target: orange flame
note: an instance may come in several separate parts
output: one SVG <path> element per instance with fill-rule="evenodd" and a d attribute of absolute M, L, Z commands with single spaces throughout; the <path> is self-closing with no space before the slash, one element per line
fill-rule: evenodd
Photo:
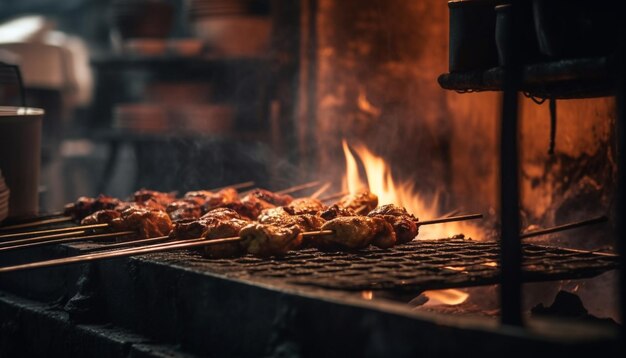
<path fill-rule="evenodd" d="M 422 306 L 448 305 L 458 305 L 466 301 L 470 294 L 464 292 L 457 289 L 445 289 L 443 290 L 436 290 L 424 291 L 422 294 L 428 297 L 428 301 Z"/>
<path fill-rule="evenodd" d="M 344 191 L 354 194 L 366 189 L 377 195 L 379 199 L 379 205 L 390 204 L 395 204 L 406 208 L 409 212 L 422 219 L 433 219 L 443 215 L 438 209 L 436 196 L 431 202 L 426 202 L 416 191 L 413 183 L 406 181 L 398 183 L 394 179 L 390 168 L 382 158 L 372 153 L 364 146 L 353 146 L 354 151 L 363 164 L 366 178 L 361 178 L 357 161 L 345 139 L 342 143 L 347 169 L 344 178 Z M 468 237 L 479 239 L 483 237 L 481 229 L 474 224 L 467 222 L 454 222 L 420 227 L 419 239 L 439 239 L 463 233 Z"/>

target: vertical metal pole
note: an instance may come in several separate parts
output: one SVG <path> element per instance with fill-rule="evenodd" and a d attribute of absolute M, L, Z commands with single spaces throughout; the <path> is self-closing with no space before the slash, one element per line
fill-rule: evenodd
<path fill-rule="evenodd" d="M 519 1 L 513 1 L 509 14 L 510 18 L 504 36 L 506 65 L 504 75 L 502 106 L 500 129 L 500 200 L 501 230 L 500 235 L 501 257 L 501 273 L 502 277 L 500 297 L 501 301 L 501 324 L 522 325 L 521 308 L 521 243 L 519 235 L 520 228 L 519 219 L 519 174 L 518 139 L 518 92 L 521 74 L 521 66 L 515 44 L 517 43 L 520 22 L 518 9 Z"/>
<path fill-rule="evenodd" d="M 617 199 L 615 220 L 616 224 L 616 244 L 620 257 L 620 271 L 619 286 L 621 318 L 622 322 L 621 337 L 622 350 L 626 350 L 625 344 L 626 340 L 626 246 L 626 222 L 624 218 L 626 214 L 626 69 L 624 69 L 626 58 L 626 25 L 622 25 L 620 33 L 618 45 L 618 54 L 613 68 L 617 72 L 616 95 L 616 124 L 615 128 L 616 132 L 617 166 L 618 175 L 617 188 Z"/>

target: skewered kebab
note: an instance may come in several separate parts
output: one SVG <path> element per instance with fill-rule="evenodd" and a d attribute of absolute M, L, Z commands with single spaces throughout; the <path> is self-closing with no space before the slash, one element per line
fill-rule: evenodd
<path fill-rule="evenodd" d="M 57 266 L 75 263 L 81 263 L 102 260 L 112 258 L 125 257 L 143 254 L 153 253 L 183 249 L 207 247 L 218 245 L 237 243 L 242 241 L 241 236 L 236 236 L 210 240 L 202 238 L 146 246 L 138 248 L 117 250 L 113 251 L 91 254 L 87 254 L 64 258 L 29 263 L 5 267 L 0 267 L 0 274 L 5 273 L 23 270 Z M 525 233 L 524 237 L 530 237 L 567 230 L 591 224 L 608 221 L 606 215 L 593 219 L 561 225 L 551 228 Z M 305 238 L 326 235 L 332 235 L 334 232 L 326 231 L 320 232 L 307 232 L 300 234 Z M 451 217 L 447 218 L 424 221 L 425 224 L 453 221 Z M 471 218 L 476 218 L 477 215 L 465 215 L 459 217 L 464 219 Z M 614 255 L 600 252 L 593 252 L 599 255 Z"/>
<path fill-rule="evenodd" d="M 93 213 L 82 220 L 83 227 L 54 229 L 35 232 L 9 234 L 0 236 L 8 238 L 22 237 L 34 234 L 46 234 L 93 228 L 108 227 L 125 230 L 131 229 L 140 231 L 140 239 L 148 237 L 163 237 L 158 235 L 163 233 L 171 225 L 162 214 L 150 213 L 145 211 L 164 211 L 163 206 L 155 201 L 155 197 L 170 198 L 169 194 L 143 190 L 136 195 L 142 203 L 130 202 L 117 202 L 116 208 L 103 210 Z M 237 192 L 231 188 L 226 188 L 216 193 L 208 191 L 196 191 L 187 193 L 183 199 L 194 205 L 202 204 L 204 208 L 231 204 L 237 197 Z M 273 203 L 280 204 L 291 202 L 292 197 L 283 193 L 299 190 L 306 187 L 311 187 L 311 182 L 303 185 L 293 187 L 274 193 L 261 189 L 253 190 L 243 198 L 243 203 L 261 204 L 265 207 L 273 207 Z M 98 200 L 94 199 L 89 200 L 90 206 L 80 205 L 86 201 L 83 197 L 74 205 L 67 205 L 73 209 L 86 209 L 81 212 L 74 211 L 75 216 L 83 214 L 90 208 L 98 207 Z M 29 243 L 28 247 L 33 246 L 40 240 L 41 244 L 46 244 L 47 237 L 24 239 L 10 242 L 17 248 L 21 248 L 22 244 Z M 102 202 L 108 203 L 112 201 L 110 197 L 101 196 Z M 142 224 L 136 217 L 140 217 L 148 222 Z M 172 205 L 170 213 L 179 209 Z M 249 210 L 243 210 L 244 215 L 250 215 Z M 244 205 L 238 205 L 235 207 L 249 209 Z M 194 214 L 193 218 L 197 218 L 198 214 Z M 84 232 L 77 232 L 74 234 L 81 234 Z M 89 237 L 81 237 L 82 240 Z M 127 210 L 129 211 L 122 215 Z"/>
<path fill-rule="evenodd" d="M 374 207 L 378 200 L 374 194 L 366 192 L 346 196 L 336 205 L 327 210 L 319 200 L 307 198 L 293 200 L 289 195 L 282 195 L 264 190 L 254 190 L 243 198 L 238 204 L 250 202 L 253 206 L 238 205 L 234 209 L 267 208 L 259 215 L 257 224 L 248 222 L 250 211 L 222 210 L 222 214 L 230 212 L 230 216 L 225 219 L 233 221 L 225 224 L 224 216 L 217 215 L 218 211 L 196 221 L 184 221 L 175 227 L 163 211 L 146 208 L 139 204 L 133 205 L 121 212 L 109 210 L 95 213 L 83 220 L 84 224 L 105 223 L 118 230 L 137 231 L 139 239 L 169 235 L 172 239 L 186 239 L 200 237 L 213 238 L 224 237 L 224 233 L 234 235 L 242 231 L 244 239 L 241 244 L 226 244 L 207 253 L 213 257 L 241 254 L 242 250 L 262 256 L 281 255 L 292 249 L 300 248 L 303 243 L 300 233 L 323 230 L 332 230 L 338 233 L 327 238 L 321 237 L 315 240 L 307 240 L 305 247 L 317 247 L 321 249 L 353 249 L 365 247 L 371 244 L 384 248 L 412 240 L 417 234 L 416 218 L 408 214 L 404 209 L 390 205 L 384 206 L 374 211 L 367 217 L 354 216 L 351 206 Z M 196 205 L 214 196 L 214 192 L 189 192 L 185 199 Z M 140 200 L 152 201 L 156 196 L 154 191 L 143 191 Z M 230 191 L 231 195 L 220 196 L 231 200 L 237 196 L 236 192 Z M 281 204 L 290 204 L 285 206 L 273 207 Z M 161 199 L 170 197 L 162 194 Z"/>
<path fill-rule="evenodd" d="M 14 230 L 53 224 L 60 224 L 80 220 L 96 211 L 106 209 L 114 209 L 118 203 L 122 203 L 122 200 L 105 195 L 101 195 L 95 198 L 81 197 L 75 202 L 66 205 L 63 211 L 39 216 L 32 218 L 27 218 L 18 223 L 7 225 L 0 225 L 0 231 Z M 138 201 L 147 206 L 152 206 L 150 201 L 162 206 L 159 201 L 167 201 L 172 193 L 162 193 L 143 189 L 135 193 Z M 226 188 L 235 189 L 240 189 L 253 186 L 255 182 L 249 181 L 247 182 L 233 184 L 226 187 L 212 189 L 216 192 Z M 312 182 L 292 188 L 298 190 L 308 187 L 317 182 Z"/>

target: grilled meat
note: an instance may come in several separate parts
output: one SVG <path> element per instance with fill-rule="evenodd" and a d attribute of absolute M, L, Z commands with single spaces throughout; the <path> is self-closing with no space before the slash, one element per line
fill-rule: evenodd
<path fill-rule="evenodd" d="M 243 240 L 241 243 L 247 253 L 263 257 L 276 256 L 282 256 L 288 252 L 296 249 L 300 247 L 302 243 L 302 231 L 296 226 L 283 227 L 267 224 L 252 223 L 242 228 L 239 234 Z"/>
<path fill-rule="evenodd" d="M 320 216 L 309 214 L 292 215 L 286 209 L 286 207 L 278 207 L 276 208 L 268 209 L 262 212 L 257 221 L 262 224 L 269 224 L 282 227 L 297 226 L 302 232 L 320 230 L 321 226 L 326 222 Z"/>
<path fill-rule="evenodd" d="M 196 200 L 190 199 L 179 199 L 181 200 L 176 200 L 167 205 L 166 210 L 171 219 L 175 221 L 189 219 L 198 219 L 202 215 L 202 211 L 201 207 Z"/>
<path fill-rule="evenodd" d="M 261 200 L 274 206 L 283 206 L 288 205 L 294 200 L 290 195 L 275 193 L 269 191 L 264 189 L 255 189 L 245 196 L 242 200 L 247 198 L 251 198 L 253 197 Z"/>
<path fill-rule="evenodd" d="M 378 207 L 372 211 L 366 216 L 374 218 L 381 218 L 391 224 L 395 232 L 398 244 L 406 243 L 412 241 L 418 234 L 418 227 L 417 223 L 418 219 L 413 215 L 408 213 L 405 208 L 390 204 Z"/>
<path fill-rule="evenodd" d="M 114 210 L 101 210 L 87 216 L 81 220 L 80 225 L 90 225 L 94 224 L 111 223 L 115 219 L 119 218 L 122 214 L 118 211 Z"/>
<path fill-rule="evenodd" d="M 232 237 L 237 237 L 242 229 L 246 226 L 250 224 L 249 220 L 238 218 L 231 218 L 231 219 L 224 221 L 216 219 L 207 219 L 208 227 L 203 236 L 208 239 L 216 239 Z M 224 243 L 204 246 L 204 254 L 209 257 L 214 258 L 220 258 L 238 256 L 245 254 L 245 246 L 240 242 L 231 242 L 229 243 Z"/>
<path fill-rule="evenodd" d="M 224 207 L 226 204 L 236 202 L 239 198 L 238 194 L 236 190 L 232 188 L 226 188 L 215 193 L 207 192 L 209 191 L 199 192 L 190 192 L 185 195 L 186 198 L 190 197 L 197 198 L 202 198 L 202 209 L 204 213 L 205 213 L 217 208 Z"/>
<path fill-rule="evenodd" d="M 64 214 L 78 220 L 80 220 L 93 213 L 100 210 L 108 210 L 113 209 L 122 202 L 119 199 L 101 194 L 96 198 L 84 197 L 79 197 L 76 202 L 67 204 L 64 209 Z"/>
<path fill-rule="evenodd" d="M 121 202 L 113 209 L 120 212 L 132 207 L 141 208 L 152 210 L 165 211 L 166 207 L 162 205 L 152 198 L 144 201 L 138 202 Z"/>
<path fill-rule="evenodd" d="M 235 237 L 239 235 L 239 231 L 245 226 L 249 224 L 249 221 L 244 219 L 236 212 L 230 209 L 220 208 L 209 212 L 197 220 L 183 220 L 175 223 L 169 238 L 179 240 L 192 239 L 204 237 L 208 239 L 213 239 L 231 237 Z M 213 258 L 234 256 L 243 254 L 245 251 L 239 242 L 234 242 L 207 246 L 203 248 L 205 255 Z"/>
<path fill-rule="evenodd" d="M 358 214 L 364 214 L 369 212 L 377 207 L 378 203 L 378 197 L 374 194 L 368 191 L 363 191 L 363 192 L 348 195 L 342 198 L 337 204 L 341 208 L 354 210 Z"/>
<path fill-rule="evenodd" d="M 397 240 L 392 226 L 384 220 L 377 218 L 373 218 L 361 216 L 352 216 L 350 217 L 338 217 L 327 222 L 320 228 L 323 230 L 330 230 L 334 231 L 334 235 L 319 237 L 316 241 L 320 249 L 357 249 L 364 248 L 371 244 L 383 248 L 388 248 L 393 246 Z"/>
<path fill-rule="evenodd" d="M 351 216 L 355 216 L 357 215 L 355 211 L 351 209 L 347 208 L 343 208 L 335 204 L 318 213 L 321 217 L 326 220 L 330 220 L 334 219 L 338 217 Z"/>
<path fill-rule="evenodd" d="M 325 208 L 321 201 L 313 198 L 300 198 L 298 199 L 294 199 L 288 206 L 284 206 L 284 210 L 292 215 L 311 214 L 316 214 L 319 212 L 324 210 Z"/>
<path fill-rule="evenodd" d="M 110 222 L 111 226 L 114 230 L 121 231 L 133 230 L 137 231 L 139 238 L 147 238 L 163 236 L 169 235 L 173 227 L 170 217 L 163 211 L 150 210 L 145 208 L 135 207 L 131 207 L 123 211 L 122 210 L 120 217 L 114 219 Z"/>
<path fill-rule="evenodd" d="M 174 193 L 168 193 L 150 190 L 144 188 L 137 191 L 133 194 L 134 200 L 135 202 L 140 203 L 144 202 L 148 200 L 153 199 L 158 203 L 166 207 L 169 203 L 173 202 L 176 198 Z"/>

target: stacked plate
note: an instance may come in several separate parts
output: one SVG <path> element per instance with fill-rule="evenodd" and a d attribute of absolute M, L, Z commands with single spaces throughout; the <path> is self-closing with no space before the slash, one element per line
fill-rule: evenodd
<path fill-rule="evenodd" d="M 10 191 L 8 187 L 6 185 L 4 178 L 3 178 L 1 170 L 0 171 L 0 221 L 4 220 L 8 215 L 9 207 L 9 203 Z"/>
<path fill-rule="evenodd" d="M 191 18 L 195 18 L 211 16 L 237 15 L 246 14 L 255 9 L 255 5 L 263 2 L 267 3 L 267 1 L 251 0 L 192 0 L 189 9 L 189 14 Z"/>
<path fill-rule="evenodd" d="M 193 34 L 204 42 L 209 50 L 217 54 L 232 56 L 256 56 L 263 55 L 268 49 L 271 30 L 270 7 L 270 0 L 192 0 L 189 9 L 188 13 Z"/>
<path fill-rule="evenodd" d="M 154 132 L 158 133 L 165 132 L 169 129 L 169 122 L 167 110 L 163 106 L 156 104 L 139 103 L 135 104 L 121 104 L 115 107 L 114 112 L 114 125 L 116 128 L 127 129 L 142 132 Z"/>
<path fill-rule="evenodd" d="M 173 130 L 181 132 L 211 134 L 223 134 L 233 131 L 235 117 L 233 107 L 226 105 L 206 104 L 200 105 L 189 105 L 176 107 L 170 110 L 171 118 L 170 124 Z"/>

